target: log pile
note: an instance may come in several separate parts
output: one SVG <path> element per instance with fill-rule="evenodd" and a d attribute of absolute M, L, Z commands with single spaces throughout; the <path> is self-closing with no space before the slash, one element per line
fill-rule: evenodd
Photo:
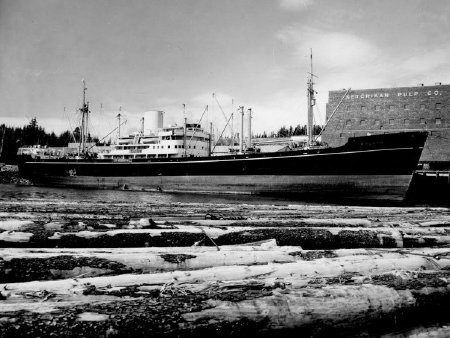
<path fill-rule="evenodd" d="M 12 184 L 29 185 L 33 184 L 28 180 L 23 178 L 19 175 L 19 171 L 17 166 L 15 165 L 6 165 L 2 163 L 0 163 L 0 184 Z"/>
<path fill-rule="evenodd" d="M 446 337 L 450 335 L 450 214 L 448 208 L 383 208 L 318 205 L 280 205 L 229 203 L 174 203 L 170 206 L 157 202 L 77 200 L 63 201 L 57 196 L 5 197 L 0 199 L 0 330 L 2 336 L 158 337 L 235 336 L 312 336 L 316 337 L 381 336 L 392 337 L 421 336 Z"/>

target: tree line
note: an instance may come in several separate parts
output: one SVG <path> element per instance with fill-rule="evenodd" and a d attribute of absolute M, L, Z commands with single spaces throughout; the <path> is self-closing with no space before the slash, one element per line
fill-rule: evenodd
<path fill-rule="evenodd" d="M 264 132 L 260 134 L 255 134 L 251 137 L 256 138 L 264 138 L 287 137 L 303 135 L 307 135 L 307 126 L 305 125 L 298 125 L 296 126 L 288 126 L 290 127 L 283 126 L 277 131 L 272 131 L 272 132 L 268 134 Z M 314 125 L 313 127 L 314 131 L 312 134 L 317 135 L 322 131 L 322 127 L 319 125 Z"/>
<path fill-rule="evenodd" d="M 22 127 L 9 127 L 4 124 L 0 125 L 0 162 L 12 164 L 17 163 L 17 152 L 20 147 L 24 147 L 38 145 L 49 147 L 66 147 L 71 142 L 79 142 L 81 137 L 80 129 L 77 127 L 73 132 L 67 130 L 58 135 L 53 132 L 47 133 L 44 128 L 38 125 L 36 118 L 32 118 L 29 124 Z M 87 136 L 88 142 L 98 142 L 98 138 Z"/>

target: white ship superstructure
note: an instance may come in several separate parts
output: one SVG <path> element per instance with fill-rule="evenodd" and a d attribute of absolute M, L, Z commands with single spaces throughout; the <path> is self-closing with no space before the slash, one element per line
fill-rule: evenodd
<path fill-rule="evenodd" d="M 203 130 L 200 124 L 185 124 L 185 126 L 172 126 L 160 129 L 145 135 L 140 133 L 126 137 L 119 138 L 117 144 L 113 145 L 110 152 L 102 155 L 102 158 L 108 159 L 125 160 L 161 158 L 201 157 L 210 155 L 210 135 Z"/>

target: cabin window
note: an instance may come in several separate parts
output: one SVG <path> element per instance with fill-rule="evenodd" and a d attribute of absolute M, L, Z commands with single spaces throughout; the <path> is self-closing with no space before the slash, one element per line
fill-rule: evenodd
<path fill-rule="evenodd" d="M 375 125 L 380 125 L 380 120 L 376 119 L 375 121 Z"/>
<path fill-rule="evenodd" d="M 375 111 L 380 111 L 381 110 L 381 106 L 379 105 L 375 105 Z"/>
<path fill-rule="evenodd" d="M 361 106 L 361 111 L 364 112 L 366 111 L 366 106 Z"/>
<path fill-rule="evenodd" d="M 362 119 L 361 121 L 360 119 L 360 125 L 365 125 L 366 124 L 366 120 Z"/>
<path fill-rule="evenodd" d="M 420 104 L 420 109 L 425 109 L 426 107 L 426 105 L 424 104 Z"/>
<path fill-rule="evenodd" d="M 189 149 L 191 149 L 191 146 L 189 146 Z"/>
<path fill-rule="evenodd" d="M 394 105 L 390 105 L 389 108 L 390 111 L 392 111 L 396 108 L 395 107 Z"/>
<path fill-rule="evenodd" d="M 161 146 L 161 149 L 165 148 L 163 147 L 165 146 Z"/>
<path fill-rule="evenodd" d="M 155 149 L 155 146 L 153 146 L 153 149 Z"/>
<path fill-rule="evenodd" d="M 193 149 L 196 149 L 196 146 L 193 146 Z"/>
<path fill-rule="evenodd" d="M 346 122 L 346 126 L 350 126 L 351 124 L 351 120 L 347 120 Z"/>
<path fill-rule="evenodd" d="M 170 149 L 170 145 L 168 145 L 169 150 Z"/>
<path fill-rule="evenodd" d="M 438 125 L 442 124 L 442 122 L 441 118 L 436 118 L 435 120 L 435 124 Z"/>
<path fill-rule="evenodd" d="M 404 107 L 404 109 L 410 109 L 410 105 L 409 104 L 405 104 Z"/>
<path fill-rule="evenodd" d="M 392 125 L 394 124 L 395 120 L 393 119 L 389 119 L 389 124 Z"/>
<path fill-rule="evenodd" d="M 409 119 L 405 119 L 404 122 L 405 125 L 409 125 L 410 124 L 410 120 Z"/>
<path fill-rule="evenodd" d="M 436 102 L 435 107 L 436 110 L 440 110 L 442 105 L 441 103 L 437 103 Z"/>
<path fill-rule="evenodd" d="M 420 118 L 420 124 L 426 124 L 425 118 Z"/>
<path fill-rule="evenodd" d="M 342 138 L 346 135 L 344 133 L 340 133 L 340 138 Z"/>

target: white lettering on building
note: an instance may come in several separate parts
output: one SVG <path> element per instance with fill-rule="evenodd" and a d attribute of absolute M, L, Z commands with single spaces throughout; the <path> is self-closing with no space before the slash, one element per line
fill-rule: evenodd
<path fill-rule="evenodd" d="M 359 99 L 376 98 L 385 98 L 389 97 L 389 93 L 377 93 L 371 94 L 361 93 L 363 94 L 358 94 L 346 95 L 345 98 L 348 99 L 356 99 L 361 98 Z M 399 96 L 401 95 L 400 93 Z"/>
<path fill-rule="evenodd" d="M 351 100 L 355 99 L 382 98 L 388 98 L 390 94 L 388 93 L 377 93 L 369 94 L 365 93 L 362 93 L 358 94 L 346 95 L 345 98 Z M 405 92 L 397 92 L 397 97 L 414 97 L 419 96 L 420 93 L 416 91 L 407 91 Z M 434 91 L 420 92 L 423 94 L 421 95 L 435 96 L 442 95 L 442 91 L 436 90 Z"/>

